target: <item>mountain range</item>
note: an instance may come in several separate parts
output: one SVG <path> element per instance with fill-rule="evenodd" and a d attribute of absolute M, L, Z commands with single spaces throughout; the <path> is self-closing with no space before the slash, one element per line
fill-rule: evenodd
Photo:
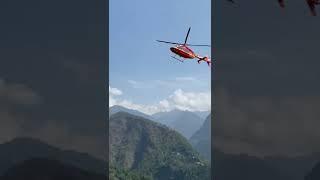
<path fill-rule="evenodd" d="M 271 156 L 261 157 L 257 157 L 244 154 L 230 154 L 222 152 L 212 144 L 212 151 L 211 148 L 211 113 L 205 120 L 202 125 L 189 139 L 190 144 L 192 144 L 194 150 L 198 151 L 206 160 L 211 161 L 211 150 L 213 158 L 212 164 L 212 174 L 215 179 L 232 180 L 240 178 L 246 180 L 265 180 L 269 179 L 276 180 L 312 180 L 319 179 L 320 173 L 320 154 L 318 153 L 296 157 Z M 119 145 L 117 147 L 126 147 L 121 149 L 123 150 L 134 147 L 136 152 L 146 152 L 142 154 L 162 152 L 160 145 L 155 151 L 155 145 L 150 147 L 145 144 L 170 144 L 174 146 L 177 143 L 171 141 L 165 142 L 158 139 L 148 140 L 150 136 L 154 138 L 155 136 L 159 138 L 164 137 L 163 134 L 167 135 L 167 131 L 172 131 L 173 129 L 168 128 L 169 124 L 174 124 L 173 122 L 181 116 L 179 116 L 180 112 L 177 110 L 170 112 L 158 113 L 151 116 L 155 119 L 152 121 L 160 122 L 161 124 L 154 124 L 150 127 L 156 127 L 160 126 L 166 130 L 162 131 L 155 131 L 155 133 L 145 133 L 153 129 L 140 122 L 155 123 L 147 119 L 136 116 L 134 118 L 127 114 L 130 118 L 124 121 L 118 121 L 123 123 L 115 129 L 120 129 L 128 134 L 117 140 L 123 139 L 125 141 L 121 143 L 132 143 L 127 146 Z M 134 160 L 135 153 L 131 154 L 127 152 L 126 157 L 122 160 L 122 165 L 126 165 L 130 172 L 140 168 L 132 168 Z M 133 120 L 132 124 L 134 121 L 136 125 L 128 125 L 129 121 Z M 119 158 L 124 156 L 118 154 L 122 154 L 125 152 L 117 152 Z M 144 164 L 144 162 L 140 159 L 137 164 Z M 150 156 L 159 158 L 161 155 L 150 155 Z M 125 169 L 117 170 L 118 171 L 124 172 L 128 174 Z M 154 165 L 159 163 L 153 162 L 153 167 L 159 168 Z M 130 135 L 129 139 L 123 138 Z M 142 138 L 146 138 L 141 141 L 137 141 Z M 176 138 L 180 136 L 177 132 Z M 168 126 L 161 126 L 162 123 Z M 159 143 L 154 143 L 155 140 Z M 174 157 L 169 157 L 174 160 Z M 138 153 L 135 154 L 139 157 Z"/>
<path fill-rule="evenodd" d="M 189 111 L 184 111 L 176 109 L 166 112 L 161 112 L 150 115 L 148 115 L 139 111 L 126 108 L 121 106 L 116 105 L 109 108 L 109 117 L 114 114 L 118 112 L 125 112 L 138 116 L 157 122 L 172 128 L 181 134 L 188 139 L 199 129 L 205 120 L 205 119 L 210 112 L 208 111 L 197 111 L 193 112 Z"/>
<path fill-rule="evenodd" d="M 168 112 L 160 112 L 152 115 L 153 118 L 158 122 L 166 125 L 174 129 L 180 133 L 185 137 L 188 139 L 200 128 L 204 121 L 205 120 L 201 118 L 196 114 L 192 112 L 188 111 L 184 111 L 176 109 Z"/>
<path fill-rule="evenodd" d="M 106 174 L 99 174 L 80 169 L 71 165 L 67 165 L 60 162 L 60 161 L 43 158 L 35 158 L 26 160 L 11 167 L 4 175 L 0 177 L 1 180 L 22 180 L 26 179 L 31 180 L 90 180 L 102 180 L 106 179 Z"/>
<path fill-rule="evenodd" d="M 202 119 L 206 119 L 211 113 L 210 111 L 193 111 L 193 113 L 195 113 L 197 115 Z"/>
<path fill-rule="evenodd" d="M 189 144 L 188 140 L 178 133 L 164 125 L 159 124 L 140 116 L 136 116 L 125 112 L 119 112 L 110 116 L 109 125 L 109 158 L 110 166 L 150 176 L 154 179 L 158 180 L 177 179 L 185 179 L 202 180 L 209 179 L 209 166 L 208 162 L 201 158 L 199 154 L 193 148 L 191 144 Z"/>
<path fill-rule="evenodd" d="M 197 176 L 192 179 L 205 179 L 208 177 L 200 177 L 201 175 L 208 175 L 208 170 L 209 166 L 208 162 L 202 159 L 183 136 L 168 127 L 144 118 L 126 113 L 120 112 L 111 116 L 110 123 L 110 153 L 112 154 L 110 160 L 110 172 L 112 180 L 116 180 L 124 176 L 126 180 L 145 179 L 169 179 L 173 177 L 185 179 L 191 176 Z M 0 144 L 0 179 L 7 180 L 47 178 L 46 174 L 51 174 L 48 178 L 57 176 L 63 180 L 66 174 L 69 179 L 77 178 L 81 180 L 86 178 L 94 180 L 99 178 L 106 173 L 106 166 L 107 162 L 94 158 L 87 154 L 70 151 L 62 150 L 37 139 L 27 138 L 17 138 L 5 143 Z M 226 154 L 214 147 L 212 154 L 213 155 L 212 168 L 212 174 L 215 179 L 232 180 L 240 178 L 246 180 L 265 180 L 269 179 L 276 180 L 318 180 L 320 173 L 320 154 L 317 153 L 309 155 L 297 157 L 268 157 L 260 158 L 243 154 Z M 208 116 L 204 124 L 189 140 L 197 150 L 202 154 L 200 148 L 195 144 L 205 144 L 200 141 L 210 141 L 210 138 L 203 138 L 208 131 L 210 115 Z M 55 169 L 55 173 L 49 170 Z"/>
<path fill-rule="evenodd" d="M 93 157 L 85 153 L 78 153 L 80 152 L 62 150 L 53 146 L 47 144 L 39 140 L 30 138 L 16 138 L 11 141 L 1 144 L 0 145 L 0 175 L 4 174 L 8 169 L 18 164 L 30 159 L 37 158 L 43 158 L 60 161 L 61 163 L 95 173 L 104 174 L 107 169 L 107 162 Z"/>

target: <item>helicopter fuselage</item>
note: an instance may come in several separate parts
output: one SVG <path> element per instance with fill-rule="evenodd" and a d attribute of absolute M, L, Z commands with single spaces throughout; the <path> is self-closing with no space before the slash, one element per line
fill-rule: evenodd
<path fill-rule="evenodd" d="M 170 50 L 177 55 L 179 55 L 179 56 L 184 58 L 191 59 L 197 58 L 197 55 L 189 48 L 185 45 L 178 45 L 180 46 L 171 47 Z"/>

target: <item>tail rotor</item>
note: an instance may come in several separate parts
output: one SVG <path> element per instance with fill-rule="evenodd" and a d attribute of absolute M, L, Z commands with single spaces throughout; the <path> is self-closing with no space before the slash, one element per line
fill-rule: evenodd
<path fill-rule="evenodd" d="M 211 61 L 209 61 L 211 60 L 207 61 L 208 66 L 211 67 Z"/>
<path fill-rule="evenodd" d="M 199 65 L 201 61 L 203 61 L 207 62 L 208 66 L 211 66 L 211 61 L 209 57 L 207 56 L 203 57 L 200 57 L 198 61 Z"/>

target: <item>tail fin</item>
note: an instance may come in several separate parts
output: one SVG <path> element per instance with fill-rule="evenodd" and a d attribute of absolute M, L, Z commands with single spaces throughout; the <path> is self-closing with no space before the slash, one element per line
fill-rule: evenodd
<path fill-rule="evenodd" d="M 212 65 L 211 64 L 211 61 L 208 56 L 206 56 L 199 59 L 202 60 L 206 62 L 207 62 L 208 66 Z"/>
<path fill-rule="evenodd" d="M 211 65 L 211 61 L 209 61 L 211 60 L 207 61 L 208 66 L 210 67 Z"/>

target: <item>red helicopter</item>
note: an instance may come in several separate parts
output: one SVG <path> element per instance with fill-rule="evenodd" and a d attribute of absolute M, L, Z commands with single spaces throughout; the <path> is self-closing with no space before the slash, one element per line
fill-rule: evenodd
<path fill-rule="evenodd" d="M 204 57 L 198 55 L 191 50 L 188 46 L 205 46 L 210 47 L 210 45 L 197 45 L 187 44 L 187 40 L 190 32 L 191 27 L 190 27 L 185 38 L 185 40 L 183 44 L 181 43 L 171 42 L 159 40 L 156 41 L 164 43 L 174 44 L 176 45 L 175 47 L 171 47 L 170 50 L 176 55 L 181 56 L 179 57 L 185 58 L 183 59 L 179 59 L 174 56 L 171 57 L 182 62 L 184 61 L 184 59 L 193 59 L 197 58 L 198 59 L 198 63 L 199 65 L 201 61 L 206 61 L 209 67 L 211 63 L 211 61 L 208 56 L 204 56 Z"/>
<path fill-rule="evenodd" d="M 306 0 L 306 1 L 308 5 L 312 15 L 314 16 L 318 15 L 316 13 L 315 6 L 320 4 L 320 0 Z M 283 8 L 285 7 L 285 5 L 284 0 L 278 0 L 279 5 Z"/>

